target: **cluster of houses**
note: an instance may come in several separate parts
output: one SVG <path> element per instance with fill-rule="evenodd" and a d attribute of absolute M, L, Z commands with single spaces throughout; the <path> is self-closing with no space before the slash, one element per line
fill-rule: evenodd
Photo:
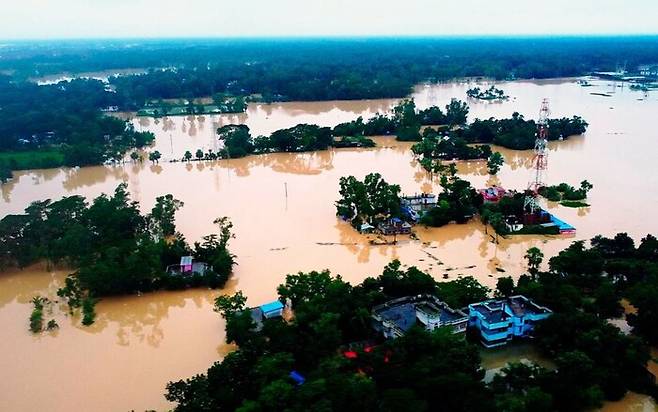
<path fill-rule="evenodd" d="M 531 337 L 536 324 L 552 314 L 552 310 L 539 305 L 522 295 L 513 296 L 503 299 L 485 301 L 472 304 L 463 310 L 450 308 L 447 304 L 430 295 L 418 295 L 395 299 L 373 308 L 372 313 L 372 322 L 373 328 L 382 334 L 384 338 L 394 338 L 402 336 L 413 326 L 418 325 L 428 330 L 433 330 L 440 327 L 448 327 L 456 334 L 465 333 L 468 327 L 477 331 L 483 346 L 490 348 L 503 345 L 516 338 L 524 338 Z"/>
<path fill-rule="evenodd" d="M 361 233 L 378 233 L 389 236 L 410 234 L 415 223 L 419 222 L 424 213 L 438 206 L 438 196 L 431 193 L 423 193 L 401 197 L 401 204 L 402 218 L 392 217 L 379 222 L 375 225 L 368 223 L 364 223 L 358 228 Z M 508 230 L 512 233 L 520 231 L 526 224 L 542 226 L 546 229 L 555 229 L 555 233 L 566 234 L 575 233 L 575 228 L 546 211 L 542 210 L 531 216 L 525 216 L 521 219 L 512 215 L 504 217 Z M 492 186 L 478 190 L 485 203 L 497 203 L 506 197 L 513 197 L 517 191 L 509 191 L 499 186 Z"/>
<path fill-rule="evenodd" d="M 543 209 L 540 209 L 533 214 L 526 214 L 521 218 L 513 215 L 505 216 L 505 223 L 508 230 L 512 233 L 520 231 L 526 225 L 536 225 L 548 230 L 554 230 L 556 234 L 572 234 L 576 232 L 576 228 L 565 222 Z M 512 197 L 518 192 L 510 191 L 498 186 L 492 186 L 478 190 L 483 198 L 484 203 L 497 203 L 506 197 Z"/>
<path fill-rule="evenodd" d="M 404 336 L 413 326 L 419 326 L 429 331 L 439 328 L 448 328 L 454 334 L 464 334 L 468 329 L 476 333 L 482 345 L 488 348 L 502 346 L 515 339 L 532 337 L 536 324 L 551 316 L 553 312 L 548 308 L 537 304 L 523 295 L 517 295 L 499 299 L 492 299 L 471 304 L 461 309 L 454 309 L 435 296 L 427 294 L 401 297 L 371 308 L 371 322 L 373 329 L 386 339 L 392 339 Z M 281 301 L 275 300 L 249 309 L 256 331 L 261 330 L 266 320 L 283 317 L 285 306 Z"/>
<path fill-rule="evenodd" d="M 437 206 L 438 199 L 436 195 L 429 193 L 422 193 L 409 196 L 405 196 L 401 197 L 401 210 L 403 215 L 403 219 L 396 217 L 391 217 L 380 222 L 375 226 L 368 223 L 362 224 L 359 228 L 360 233 L 370 233 L 377 232 L 386 235 L 399 235 L 410 234 L 414 223 L 417 223 L 426 211 Z"/>

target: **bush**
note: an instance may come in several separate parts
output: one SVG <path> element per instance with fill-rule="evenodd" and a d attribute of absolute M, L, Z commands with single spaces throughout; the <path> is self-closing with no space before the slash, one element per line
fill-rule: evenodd
<path fill-rule="evenodd" d="M 37 333 L 43 331 L 43 315 L 44 305 L 47 301 L 47 299 L 40 296 L 35 296 L 32 301 L 34 307 L 29 319 L 30 323 L 30 329 L 33 333 Z"/>
<path fill-rule="evenodd" d="M 88 296 L 82 299 L 82 311 L 83 315 L 82 324 L 88 326 L 94 323 L 96 315 L 95 308 L 96 300 Z"/>

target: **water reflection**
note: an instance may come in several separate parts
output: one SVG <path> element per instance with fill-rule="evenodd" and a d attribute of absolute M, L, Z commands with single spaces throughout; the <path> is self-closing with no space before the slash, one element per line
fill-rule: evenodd
<path fill-rule="evenodd" d="M 45 296 L 56 297 L 56 291 L 61 285 L 61 280 L 70 272 L 66 270 L 48 270 L 44 264 L 39 264 L 23 269 L 16 269 L 3 273 L 1 278 L 2 286 L 0 289 L 0 309 L 9 303 L 13 301 L 23 304 L 29 304 L 34 296 L 40 295 Z"/>
<path fill-rule="evenodd" d="M 96 185 L 105 182 L 109 179 L 120 181 L 127 181 L 129 177 L 125 165 L 120 166 L 102 166 L 91 168 L 62 168 L 60 173 L 64 174 L 64 179 L 62 183 L 63 188 L 69 192 L 74 192 L 82 188 Z M 132 164 L 132 171 L 135 171 L 136 164 Z"/>

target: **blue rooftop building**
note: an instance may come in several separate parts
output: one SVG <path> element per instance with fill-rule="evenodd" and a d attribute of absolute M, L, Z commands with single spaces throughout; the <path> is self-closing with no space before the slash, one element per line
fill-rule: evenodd
<path fill-rule="evenodd" d="M 279 317 L 283 315 L 282 314 L 284 307 L 283 303 L 278 300 L 272 302 L 261 305 L 260 308 L 265 318 Z"/>
<path fill-rule="evenodd" d="M 402 336 L 414 325 L 419 325 L 428 330 L 433 330 L 439 327 L 450 327 L 454 333 L 464 333 L 466 329 L 468 318 L 464 312 L 450 308 L 447 304 L 430 295 L 419 295 L 399 298 L 387 302 L 372 309 L 372 322 L 374 329 L 382 333 L 385 338 L 394 338 Z"/>
<path fill-rule="evenodd" d="M 284 304 L 277 300 L 272 302 L 264 304 L 260 306 L 256 307 L 250 309 L 252 319 L 255 325 L 255 329 L 258 330 L 262 329 L 262 324 L 265 319 L 269 319 L 278 317 L 282 317 L 283 314 Z"/>
<path fill-rule="evenodd" d="M 536 323 L 546 318 L 553 313 L 550 309 L 538 305 L 524 296 L 518 295 L 500 300 L 490 300 L 469 305 L 469 313 L 468 326 L 479 330 L 482 344 L 489 348 L 503 345 L 516 337 L 531 337 Z"/>

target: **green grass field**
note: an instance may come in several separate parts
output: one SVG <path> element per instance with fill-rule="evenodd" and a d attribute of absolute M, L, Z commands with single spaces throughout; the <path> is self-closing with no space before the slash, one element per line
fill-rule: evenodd
<path fill-rule="evenodd" d="M 0 151 L 0 163 L 13 170 L 36 169 L 58 167 L 64 165 L 64 155 L 62 151 L 57 149 L 44 149 L 42 150 L 16 151 Z"/>

